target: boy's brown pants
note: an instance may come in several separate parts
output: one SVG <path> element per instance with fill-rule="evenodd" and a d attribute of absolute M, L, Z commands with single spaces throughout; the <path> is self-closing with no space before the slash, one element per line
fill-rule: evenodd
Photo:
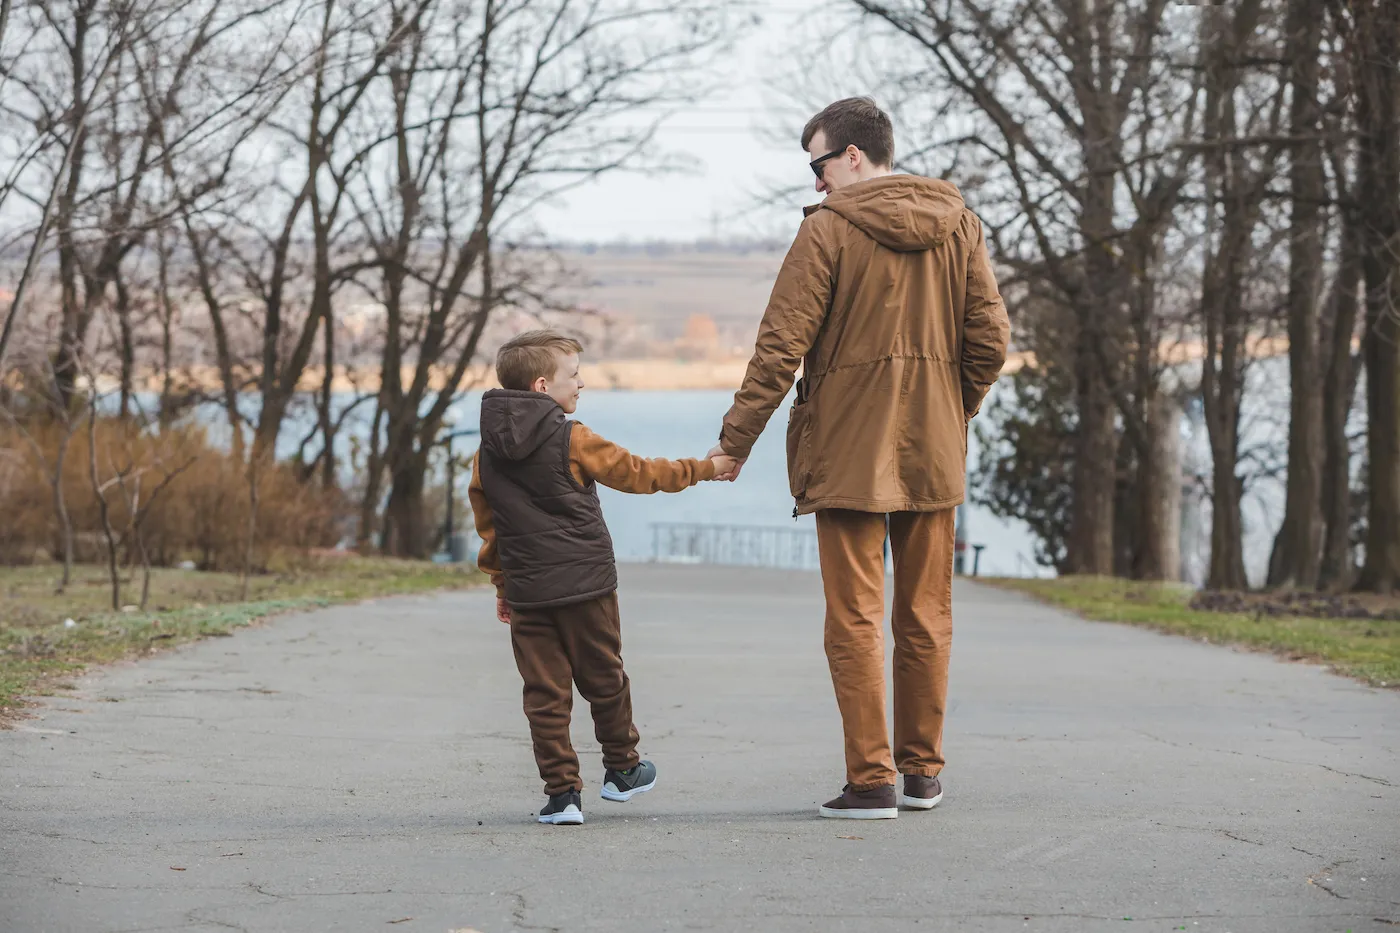
<path fill-rule="evenodd" d="M 825 646 L 844 729 L 847 782 L 857 791 L 893 784 L 898 773 L 937 776 L 944 764 L 941 750 L 952 628 L 951 599 L 955 510 L 882 514 L 830 509 L 816 512 L 820 562 L 826 601 Z M 894 601 L 891 621 L 894 641 L 894 757 L 887 732 L 883 626 L 885 582 L 884 548 L 887 530 L 894 562 Z"/>
<path fill-rule="evenodd" d="M 574 683 L 590 706 L 605 768 L 625 770 L 637 765 L 639 736 L 633 724 L 629 680 L 623 668 L 617 593 L 566 606 L 536 609 L 511 608 L 511 635 L 515 659 L 524 683 L 524 709 L 529 722 L 535 757 L 549 796 L 582 789 L 578 758 L 570 741 L 570 725 Z"/>

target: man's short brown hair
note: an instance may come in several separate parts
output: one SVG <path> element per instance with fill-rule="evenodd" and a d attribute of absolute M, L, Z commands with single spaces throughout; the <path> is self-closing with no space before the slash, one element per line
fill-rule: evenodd
<path fill-rule="evenodd" d="M 498 380 L 503 389 L 527 391 L 541 377 L 552 380 L 556 374 L 560 357 L 572 353 L 581 353 L 583 349 L 580 341 L 551 330 L 542 329 L 524 332 L 506 342 L 497 352 L 496 371 Z"/>
<path fill-rule="evenodd" d="M 869 96 L 845 99 L 832 103 L 811 119 L 804 128 L 801 139 L 802 148 L 806 151 L 817 132 L 823 132 L 829 151 L 842 151 L 852 145 L 864 152 L 874 165 L 887 168 L 893 165 L 894 141 L 892 121 Z"/>

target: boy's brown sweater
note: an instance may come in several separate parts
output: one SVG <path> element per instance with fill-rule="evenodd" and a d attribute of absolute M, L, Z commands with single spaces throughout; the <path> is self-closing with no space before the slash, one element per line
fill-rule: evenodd
<path fill-rule="evenodd" d="M 713 460 L 685 459 L 674 461 L 661 458 L 651 459 L 641 458 L 596 434 L 582 424 L 574 423 L 570 436 L 570 467 L 575 480 L 585 486 L 592 480 L 623 493 L 650 494 L 658 492 L 678 492 L 714 477 L 715 467 Z M 482 543 L 478 558 L 479 569 L 489 574 L 499 596 L 504 594 L 504 577 L 501 570 L 492 514 L 481 479 L 479 452 L 474 459 L 469 494 L 477 531 Z"/>

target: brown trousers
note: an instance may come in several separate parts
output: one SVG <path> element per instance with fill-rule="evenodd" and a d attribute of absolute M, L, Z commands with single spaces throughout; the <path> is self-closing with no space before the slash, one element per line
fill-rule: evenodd
<path fill-rule="evenodd" d="M 619 603 L 615 594 L 561 607 L 537 609 L 511 608 L 511 638 L 517 666 L 524 682 L 523 699 L 539 773 L 550 796 L 582 788 L 578 758 L 569 739 L 574 683 L 590 707 L 605 768 L 627 770 L 640 762 L 636 749 L 640 738 L 633 722 L 629 680 L 622 665 Z"/>
<path fill-rule="evenodd" d="M 936 776 L 945 764 L 941 751 L 952 629 L 951 601 L 955 511 L 870 513 L 830 509 L 816 512 L 820 562 L 826 601 L 825 646 L 843 724 L 848 783 L 857 791 L 893 784 L 897 773 Z M 894 700 L 894 757 L 887 732 L 884 646 L 885 543 L 888 535 L 894 562 L 894 603 L 892 612 Z"/>

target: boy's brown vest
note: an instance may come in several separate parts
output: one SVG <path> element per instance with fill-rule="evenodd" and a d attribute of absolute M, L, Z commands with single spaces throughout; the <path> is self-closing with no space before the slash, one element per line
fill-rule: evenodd
<path fill-rule="evenodd" d="M 541 608 L 571 604 L 610 594 L 617 588 L 617 574 L 612 540 L 603 517 L 595 482 L 581 487 L 570 470 L 570 442 L 573 424 L 550 396 L 527 391 L 493 390 L 484 394 L 480 419 L 482 443 L 479 467 L 482 485 L 492 511 L 508 604 L 517 608 Z"/>

